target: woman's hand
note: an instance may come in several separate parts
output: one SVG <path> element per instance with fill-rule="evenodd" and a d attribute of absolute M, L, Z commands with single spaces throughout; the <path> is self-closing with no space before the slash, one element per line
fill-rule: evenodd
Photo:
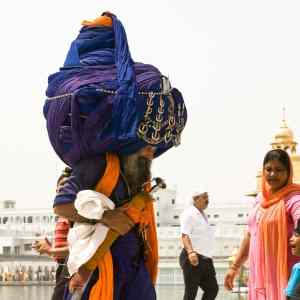
<path fill-rule="evenodd" d="M 190 265 L 196 266 L 200 263 L 199 262 L 198 256 L 196 252 L 192 252 L 188 254 L 188 258 L 190 263 L 192 264 Z"/>
<path fill-rule="evenodd" d="M 231 268 L 230 267 L 226 274 L 224 280 L 224 285 L 225 289 L 229 290 L 230 292 L 233 288 L 234 284 L 234 280 L 236 276 L 238 273 L 238 271 Z"/>

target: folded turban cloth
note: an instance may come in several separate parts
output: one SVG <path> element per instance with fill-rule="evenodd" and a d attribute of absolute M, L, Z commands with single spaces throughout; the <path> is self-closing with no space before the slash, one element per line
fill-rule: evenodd
<path fill-rule="evenodd" d="M 68 236 L 69 253 L 68 264 L 68 269 L 71 276 L 78 271 L 79 267 L 87 262 L 96 252 L 98 248 L 105 239 L 109 229 L 108 227 L 100 223 L 92 225 L 84 223 L 74 223 L 73 227 L 70 230 Z M 78 193 L 74 203 L 79 215 L 83 216 L 90 219 L 100 220 L 105 210 L 114 209 L 115 207 L 114 203 L 107 197 L 105 195 L 92 190 L 83 190 Z"/>
<path fill-rule="evenodd" d="M 46 119 L 49 138 L 54 149 L 60 158 L 66 163 L 71 166 L 81 159 L 107 152 L 113 152 L 126 155 L 134 152 L 147 145 L 152 145 L 157 148 L 155 156 L 159 156 L 172 147 L 180 144 L 180 136 L 187 119 L 187 113 L 181 93 L 170 85 L 168 78 L 164 77 L 157 68 L 151 65 L 134 62 L 131 57 L 124 28 L 119 20 L 113 15 L 105 12 L 105 19 L 110 18 L 112 27 L 106 22 L 103 26 L 86 20 L 77 38 L 72 42 L 63 67 L 57 72 L 49 76 L 46 94 L 47 98 L 44 105 L 44 115 Z"/>

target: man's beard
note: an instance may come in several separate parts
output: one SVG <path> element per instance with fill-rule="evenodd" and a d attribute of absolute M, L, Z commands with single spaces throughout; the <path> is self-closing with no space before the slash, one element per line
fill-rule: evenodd
<path fill-rule="evenodd" d="M 144 157 L 140 156 L 136 154 L 131 154 L 133 155 L 125 156 L 122 159 L 122 160 L 124 175 L 127 181 L 130 191 L 132 197 L 138 193 L 140 193 L 143 189 L 143 185 L 147 182 L 151 180 L 151 165 L 152 161 Z"/>

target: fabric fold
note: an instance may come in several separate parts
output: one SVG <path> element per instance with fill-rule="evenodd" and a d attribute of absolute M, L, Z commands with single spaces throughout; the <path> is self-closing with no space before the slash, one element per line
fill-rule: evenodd
<path fill-rule="evenodd" d="M 78 271 L 79 267 L 81 266 L 91 259 L 96 252 L 98 248 L 103 242 L 107 236 L 109 228 L 106 226 L 100 223 L 95 224 L 95 225 L 83 223 L 74 223 L 73 227 L 70 230 L 68 236 L 69 252 L 68 265 L 68 269 L 71 276 Z M 74 205 L 78 212 L 78 214 L 88 219 L 100 220 L 105 210 L 114 209 L 115 205 L 110 199 L 103 194 L 90 190 L 83 190 L 78 193 Z"/>

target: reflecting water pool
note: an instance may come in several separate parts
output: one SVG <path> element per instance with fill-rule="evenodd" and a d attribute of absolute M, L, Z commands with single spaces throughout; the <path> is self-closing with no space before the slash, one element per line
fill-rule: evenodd
<path fill-rule="evenodd" d="M 50 300 L 52 294 L 53 286 L 0 286 L 0 299 L 11 300 L 17 300 L 18 298 L 21 300 Z M 183 285 L 158 285 L 156 289 L 157 289 L 157 300 L 168 300 L 170 299 L 175 300 L 182 300 L 184 287 Z M 217 299 L 220 300 L 246 300 L 247 298 L 245 294 L 241 294 L 225 292 L 221 287 Z M 201 299 L 201 292 L 200 288 L 196 299 Z"/>

